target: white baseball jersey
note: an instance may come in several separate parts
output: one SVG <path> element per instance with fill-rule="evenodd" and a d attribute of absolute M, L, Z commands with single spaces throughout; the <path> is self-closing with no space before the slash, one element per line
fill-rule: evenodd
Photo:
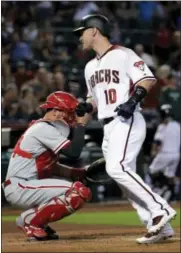
<path fill-rule="evenodd" d="M 162 142 L 161 147 L 160 153 L 180 153 L 180 125 L 179 123 L 175 121 L 172 121 L 167 124 L 163 124 L 161 123 L 158 127 L 154 137 L 154 140 L 158 140 Z"/>
<path fill-rule="evenodd" d="M 124 47 L 118 46 L 113 46 L 100 58 L 95 58 L 88 62 L 85 68 L 85 75 L 86 83 L 88 90 L 88 97 L 92 97 L 97 105 L 98 111 L 98 118 L 102 119 L 114 116 L 116 116 L 114 110 L 118 105 L 123 103 L 127 101 L 129 97 L 131 92 L 136 84 L 140 81 L 144 79 L 155 79 L 152 73 L 142 59 L 135 54 L 132 50 Z"/>
<path fill-rule="evenodd" d="M 69 127 L 63 122 L 59 121 L 55 122 L 51 122 L 42 120 L 38 120 L 33 123 L 25 132 L 21 137 L 17 143 L 12 154 L 9 164 L 8 168 L 7 179 L 13 177 L 30 180 L 35 179 L 40 179 L 50 177 L 52 173 L 52 165 L 58 161 L 58 151 L 69 144 L 70 142 L 67 138 L 69 134 Z"/>

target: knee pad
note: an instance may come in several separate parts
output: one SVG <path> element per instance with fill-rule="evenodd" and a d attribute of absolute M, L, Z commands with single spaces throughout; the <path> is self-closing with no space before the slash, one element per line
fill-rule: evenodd
<path fill-rule="evenodd" d="M 85 201 L 89 201 L 90 200 L 92 195 L 90 190 L 89 188 L 84 186 L 81 182 L 77 181 L 78 182 L 74 182 L 71 188 L 66 192 L 65 197 L 66 201 L 69 203 L 73 210 L 75 210 L 79 209 L 83 205 Z"/>
<path fill-rule="evenodd" d="M 70 215 L 72 212 L 71 208 L 69 207 L 69 203 L 67 206 L 61 199 L 57 197 L 45 204 L 43 204 L 38 207 L 33 210 L 35 210 L 33 214 L 32 212 L 32 217 L 30 218 L 29 216 L 29 220 L 28 224 L 32 224 L 31 225 L 40 227 L 52 222 L 59 220 L 66 216 Z M 28 217 L 25 217 L 25 223 L 27 223 L 26 220 Z"/>
<path fill-rule="evenodd" d="M 82 207 L 85 201 L 89 201 L 91 198 L 91 192 L 89 188 L 85 187 L 82 183 L 77 181 L 78 182 L 73 183 L 72 187 L 68 190 L 66 192 L 64 197 L 62 196 L 53 198 L 49 203 L 43 204 L 36 208 L 34 213 L 32 213 L 32 217 L 29 222 L 31 225 L 38 226 L 42 226 L 51 222 L 53 222 L 61 219 L 64 217 L 69 215 L 75 211 Z"/>
<path fill-rule="evenodd" d="M 78 181 L 76 182 L 74 182 L 72 186 L 73 191 L 76 191 L 79 195 L 79 196 L 85 200 L 85 201 L 89 201 L 90 200 L 92 195 L 90 189 L 80 182 Z"/>

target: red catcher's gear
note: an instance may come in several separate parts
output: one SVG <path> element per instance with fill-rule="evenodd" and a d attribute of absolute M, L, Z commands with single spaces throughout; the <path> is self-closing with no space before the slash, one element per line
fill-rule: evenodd
<path fill-rule="evenodd" d="M 64 119 L 68 124 L 73 124 L 75 121 L 76 117 L 75 110 L 78 104 L 78 100 L 71 94 L 62 91 L 58 91 L 53 93 L 48 96 L 45 104 L 40 105 L 40 108 L 47 109 L 55 109 L 66 112 L 66 117 L 65 115 Z"/>

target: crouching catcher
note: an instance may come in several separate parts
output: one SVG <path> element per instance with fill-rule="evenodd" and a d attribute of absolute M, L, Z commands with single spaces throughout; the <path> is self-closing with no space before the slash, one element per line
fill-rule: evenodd
<path fill-rule="evenodd" d="M 91 199 L 91 192 L 89 188 L 84 185 L 81 181 L 85 173 L 84 169 L 73 168 L 59 163 L 59 154 L 61 153 L 72 159 L 78 158 L 84 145 L 85 124 L 88 122 L 88 116 L 78 118 L 74 112 L 78 103 L 77 99 L 70 94 L 63 92 L 55 92 L 47 97 L 46 103 L 40 106 L 46 111 L 44 117 L 31 123 L 29 127 L 20 138 L 14 149 L 9 163 L 7 176 L 5 182 L 2 184 L 7 201 L 11 204 L 26 209 L 16 220 L 16 224 L 25 234 L 28 240 L 47 240 L 58 239 L 59 237 L 55 230 L 51 228 L 48 224 L 59 220 L 73 213 L 82 207 L 84 203 Z"/>

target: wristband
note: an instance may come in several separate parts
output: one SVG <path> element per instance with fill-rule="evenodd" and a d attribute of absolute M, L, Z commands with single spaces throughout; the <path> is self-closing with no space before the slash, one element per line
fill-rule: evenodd
<path fill-rule="evenodd" d="M 129 100 L 135 103 L 136 104 L 140 102 L 147 94 L 147 90 L 143 87 L 141 86 L 137 86 L 135 90 L 133 95 L 131 96 Z"/>

